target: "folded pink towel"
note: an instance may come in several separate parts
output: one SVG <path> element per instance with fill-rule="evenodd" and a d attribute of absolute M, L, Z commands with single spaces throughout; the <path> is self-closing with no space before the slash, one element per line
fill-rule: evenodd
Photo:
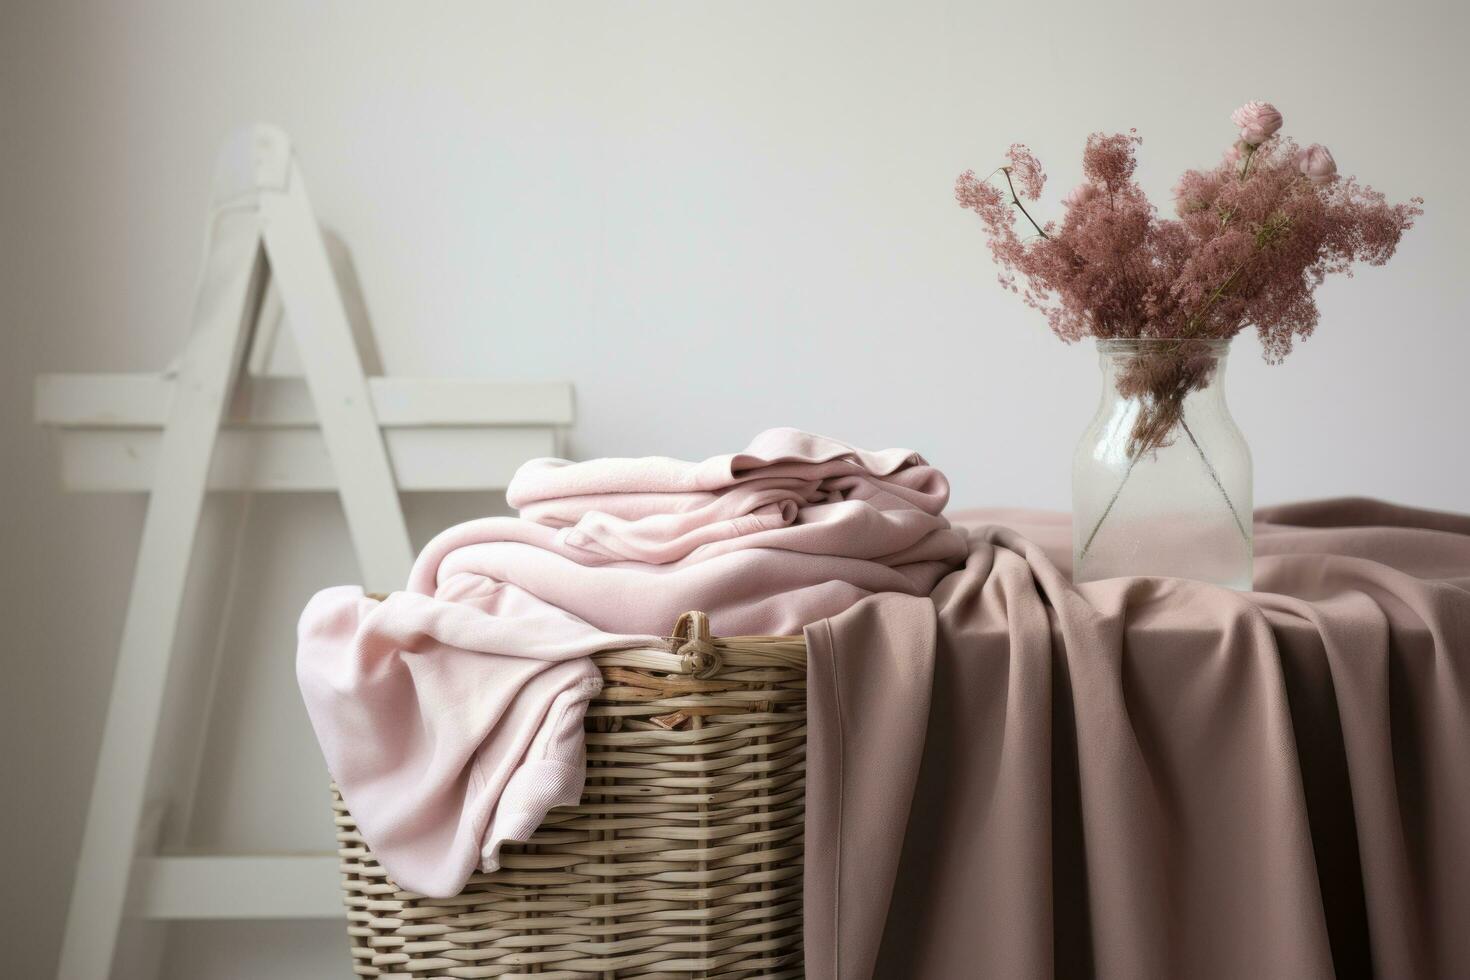
<path fill-rule="evenodd" d="M 675 493 L 723 489 L 749 479 L 791 475 L 807 478 L 819 473 L 864 475 L 885 478 L 914 487 L 938 512 L 948 500 L 948 481 L 913 451 L 902 449 L 864 451 L 831 438 L 781 426 L 758 434 L 744 451 L 692 462 L 665 457 L 609 458 L 580 462 L 552 459 L 531 460 L 517 472 L 507 493 L 508 503 L 519 509 L 533 502 L 590 494 L 631 493 Z"/>
<path fill-rule="evenodd" d="M 502 841 L 526 840 L 551 807 L 576 802 L 584 779 L 581 725 L 587 701 L 601 687 L 591 652 L 654 644 L 687 609 L 705 610 L 718 634 L 794 634 L 876 592 L 924 595 L 966 555 L 966 542 L 941 515 L 949 490 L 943 475 L 906 449 L 869 453 L 796 430 L 774 429 L 759 435 L 745 452 L 693 463 L 670 459 L 538 460 L 521 467 L 507 495 L 523 518 L 485 518 L 450 528 L 430 542 L 415 564 L 406 589 L 378 605 L 353 588 L 328 589 L 314 597 L 301 617 L 297 675 L 327 763 L 367 841 L 389 874 L 404 888 L 434 896 L 455 895 L 475 868 L 495 870 Z"/>
<path fill-rule="evenodd" d="M 948 484 L 943 475 L 910 450 L 862 451 L 822 436 L 782 427 L 761 433 L 744 452 L 692 463 L 667 458 L 607 459 L 576 463 L 553 459 L 533 460 L 518 471 L 506 496 L 525 518 L 561 530 L 556 543 L 583 552 L 582 562 L 627 560 L 663 564 L 690 558 L 706 558 L 738 548 L 769 547 L 814 554 L 855 557 L 897 567 L 925 561 L 958 561 L 964 546 L 940 514 L 948 500 Z M 916 570 L 922 580 L 934 569 Z"/>

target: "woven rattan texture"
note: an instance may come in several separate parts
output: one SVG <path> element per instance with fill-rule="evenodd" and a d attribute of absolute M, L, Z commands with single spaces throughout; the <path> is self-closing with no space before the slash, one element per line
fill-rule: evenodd
<path fill-rule="evenodd" d="M 504 846 L 500 871 L 476 875 L 455 898 L 433 899 L 398 890 L 368 850 L 334 786 L 333 795 L 354 968 L 358 976 L 416 978 L 785 978 L 802 976 L 802 874 L 806 730 L 805 651 L 801 638 L 739 637 L 713 640 L 715 659 L 657 650 L 599 654 L 606 688 L 590 707 L 587 720 L 588 780 L 579 806 L 554 810 L 529 844 Z"/>

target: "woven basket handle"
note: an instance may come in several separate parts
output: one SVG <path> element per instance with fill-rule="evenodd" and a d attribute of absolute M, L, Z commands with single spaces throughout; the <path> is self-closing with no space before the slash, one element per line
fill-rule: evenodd
<path fill-rule="evenodd" d="M 722 667 L 722 657 L 712 640 L 709 619 L 705 612 L 691 611 L 681 615 L 675 625 L 670 641 L 671 650 L 681 658 L 681 671 L 700 679 L 706 679 L 718 673 Z"/>

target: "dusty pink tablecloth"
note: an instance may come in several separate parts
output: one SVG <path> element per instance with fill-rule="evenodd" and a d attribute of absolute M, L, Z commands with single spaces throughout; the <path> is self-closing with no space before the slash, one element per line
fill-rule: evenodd
<path fill-rule="evenodd" d="M 970 560 L 928 599 L 879 595 L 808 629 L 811 728 L 806 889 L 809 978 L 1161 978 L 1470 977 L 1470 517 L 1415 511 L 1365 500 L 1341 500 L 1257 511 L 1255 593 L 1244 594 L 1180 580 L 1132 579 L 1070 585 L 1070 527 L 1064 514 L 986 510 L 960 515 L 971 536 Z"/>

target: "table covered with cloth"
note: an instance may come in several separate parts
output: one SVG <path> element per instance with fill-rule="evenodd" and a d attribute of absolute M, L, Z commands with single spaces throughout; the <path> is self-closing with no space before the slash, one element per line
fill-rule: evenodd
<path fill-rule="evenodd" d="M 1411 510 L 1364 499 L 1269 507 L 1256 512 L 1255 592 L 1240 593 L 1184 580 L 1141 578 L 1071 584 L 1069 518 L 1036 511 L 973 511 L 954 515 L 971 542 L 968 560 L 927 598 L 882 594 L 807 628 L 810 720 L 806 900 L 807 972 L 811 978 L 1163 978 L 1470 977 L 1470 517 Z"/>

